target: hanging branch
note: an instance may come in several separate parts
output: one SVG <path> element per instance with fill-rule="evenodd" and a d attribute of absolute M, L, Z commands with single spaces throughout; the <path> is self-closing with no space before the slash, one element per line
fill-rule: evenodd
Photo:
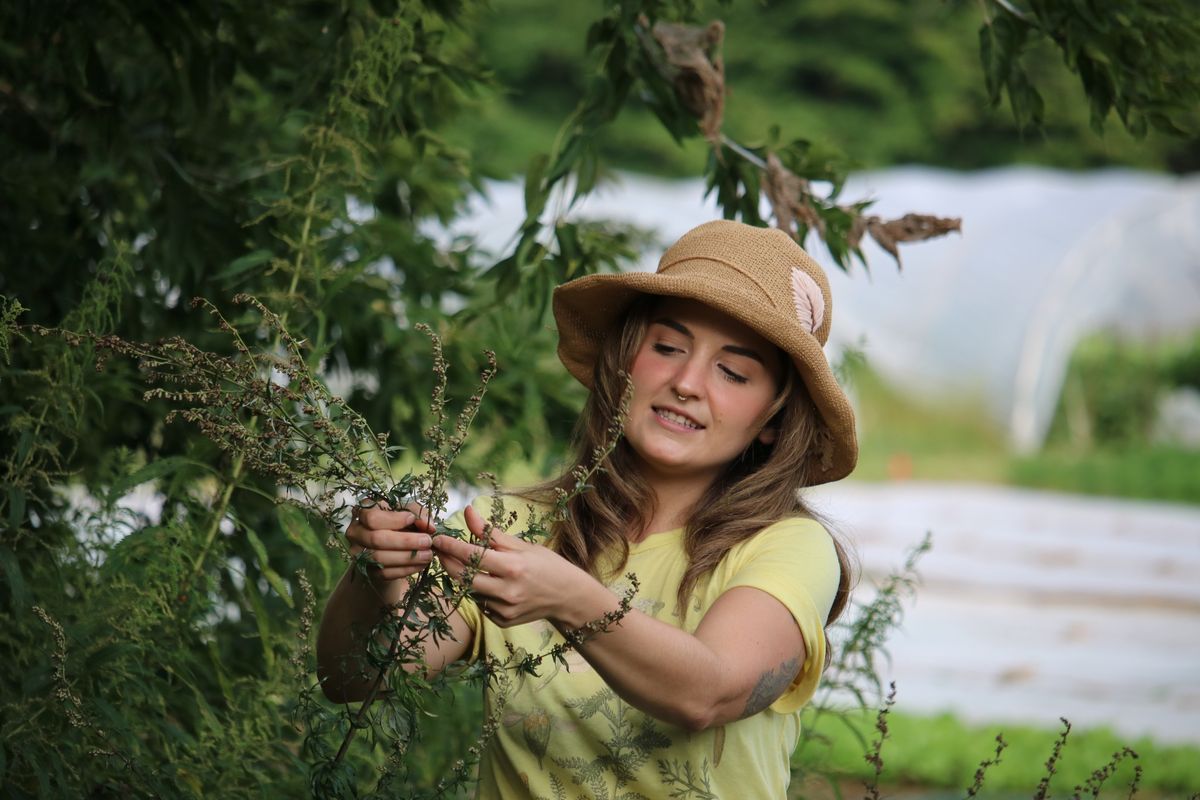
<path fill-rule="evenodd" d="M 826 243 L 839 266 L 847 269 L 846 252 L 853 253 L 866 266 L 860 245 L 864 234 L 869 235 L 901 265 L 898 243 L 936 238 L 950 232 L 961 232 L 961 219 L 910 213 L 892 221 L 863 213 L 871 201 L 861 201 L 847 205 L 834 202 L 833 195 L 822 197 L 813 192 L 809 179 L 786 167 L 777 152 L 766 148 L 762 155 L 736 142 L 721 130 L 726 88 L 723 65 L 719 50 L 725 27 L 719 20 L 702 27 L 659 22 L 652 25 L 644 16 L 640 19 L 638 40 L 645 51 L 647 61 L 673 88 L 676 102 L 696 119 L 701 132 L 713 148 L 714 157 L 710 162 L 710 187 L 718 189 L 718 199 L 729 217 L 739 211 L 751 221 L 758 221 L 759 186 L 766 193 L 777 226 L 803 245 L 810 230 Z M 754 169 L 752 180 L 727 162 L 731 158 L 742 160 Z M 825 174 L 820 175 L 838 187 L 846 176 Z"/>

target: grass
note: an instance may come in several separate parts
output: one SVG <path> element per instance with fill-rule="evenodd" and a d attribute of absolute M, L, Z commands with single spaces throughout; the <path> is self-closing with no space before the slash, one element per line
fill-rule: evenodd
<path fill-rule="evenodd" d="M 982 412 L 982 404 L 967 397 L 927 405 L 903 396 L 867 367 L 855 366 L 851 378 L 858 414 L 861 456 L 853 478 L 870 481 L 902 480 L 965 481 L 1005 484 L 1078 493 L 1200 504 L 1200 452 L 1159 443 L 1141 442 L 1084 448 L 1056 444 L 1028 457 L 1011 454 L 999 428 Z"/>
<path fill-rule="evenodd" d="M 1031 796 L 1047 772 L 1046 765 L 1060 731 L 1020 725 L 971 726 L 949 715 L 921 716 L 894 710 L 888 714 L 889 735 L 881 751 L 884 764 L 882 780 L 894 797 L 899 789 L 921 787 L 921 796 L 964 796 L 981 761 L 994 756 L 998 732 L 1008 744 L 999 763 L 987 770 L 982 797 Z M 1116 796 L 1127 797 L 1135 762 L 1143 769 L 1137 797 L 1185 797 L 1200 790 L 1200 747 L 1158 745 L 1146 739 L 1130 740 L 1103 728 L 1071 732 L 1050 783 L 1051 796 L 1071 795 L 1096 770 L 1106 765 L 1126 746 L 1138 753 L 1139 759 L 1122 761 L 1104 787 Z M 851 798 L 856 782 L 873 777 L 873 769 L 863 758 L 867 744 L 875 737 L 873 712 L 847 718 L 849 725 L 830 724 L 821 732 L 828 740 L 809 749 L 794 761 L 794 796 L 820 794 L 816 782 L 803 780 L 806 773 L 832 772 Z"/>
<path fill-rule="evenodd" d="M 1068 450 L 1049 450 L 1032 457 L 1012 459 L 1008 477 L 1014 484 L 1088 494 L 1171 501 L 1196 504 L 1200 502 L 1200 453 L 1164 445 L 1136 445 L 1117 448 L 1098 449 L 1084 453 Z"/>
<path fill-rule="evenodd" d="M 916 479 L 1004 482 L 1008 473 L 1003 434 L 978 410 L 979 404 L 964 400 L 932 406 L 906 397 L 893 389 L 869 367 L 858 365 L 851 372 L 850 381 L 856 402 L 861 455 L 853 478 L 872 481 Z"/>

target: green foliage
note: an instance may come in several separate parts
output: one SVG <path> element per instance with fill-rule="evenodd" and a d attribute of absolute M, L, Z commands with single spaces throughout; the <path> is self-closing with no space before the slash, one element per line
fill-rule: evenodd
<path fill-rule="evenodd" d="M 970 397 L 946 398 L 927 404 L 904 396 L 867 367 L 857 367 L 849 373 L 857 403 L 861 455 L 854 476 L 864 480 L 900 480 L 985 481 L 1088 494 L 1193 503 L 1200 502 L 1200 452 L 1173 443 L 1131 438 L 1105 442 L 1092 439 L 1071 439 L 1066 410 L 1076 404 L 1076 431 L 1090 424 L 1079 402 L 1079 372 L 1072 366 L 1048 444 L 1041 452 L 1025 455 L 1011 454 L 999 428 L 985 416 L 979 401 Z M 1103 374 L 1112 365 L 1116 376 L 1144 375 L 1147 364 L 1156 365 L 1147 379 L 1151 386 L 1190 386 L 1195 346 L 1185 342 L 1161 350 L 1152 349 L 1140 356 L 1142 367 L 1129 367 L 1112 355 L 1111 342 L 1097 351 L 1106 355 L 1095 362 Z M 1136 429 L 1148 429 L 1150 418 L 1148 409 Z M 1119 429 L 1129 427 L 1117 412 Z M 1084 344 L 1080 352 L 1097 347 L 1094 342 Z M 1133 397 L 1144 395 L 1142 388 L 1134 386 Z"/>
<path fill-rule="evenodd" d="M 599 170 L 598 136 L 617 119 L 632 91 L 639 90 L 641 100 L 677 142 L 702 136 L 712 148 L 705 170 L 706 184 L 725 217 L 765 226 L 761 202 L 768 199 L 775 225 L 805 244 L 811 232 L 824 242 L 839 267 L 849 269 L 851 255 L 866 264 L 859 243 L 868 234 L 899 262 L 898 242 L 924 240 L 960 229 L 960 221 L 912 213 L 892 222 L 864 214 L 871 200 L 843 204 L 837 200 L 846 176 L 847 162 L 802 140 L 781 143 L 778 128 L 772 128 L 765 146 L 747 149 L 723 131 L 726 88 L 720 51 L 725 29 L 718 20 L 703 28 L 674 23 L 674 16 L 691 12 L 691 7 L 650 4 L 645 8 L 616 4 L 587 30 L 588 52 L 599 74 L 587 85 L 579 102 L 559 130 L 550 154 L 534 156 L 525 177 L 525 219 L 514 253 L 494 268 L 500 286 L 512 286 L 536 269 L 544 281 L 555 276 L 570 277 L 572 270 L 546 270 L 557 263 L 543 241 L 548 235 L 540 219 L 550 200 L 567 209 L 595 186 Z M 551 285 L 525 279 L 534 296 L 528 299 L 541 317 Z M 575 250 L 575 237 L 569 226 L 554 226 L 560 257 Z M 813 188 L 813 181 L 827 182 L 831 188 L 823 194 Z"/>
<path fill-rule="evenodd" d="M 1200 388 L 1200 332 L 1187 339 L 1138 345 L 1111 334 L 1100 334 L 1082 340 L 1072 354 L 1059 403 L 1048 439 L 1051 443 L 1121 445 L 1146 442 L 1150 439 L 1159 401 L 1165 392 L 1178 387 Z"/>
<path fill-rule="evenodd" d="M 1200 453 L 1168 444 L 1158 445 L 1132 445 L 1100 447 L 1083 451 L 1071 448 L 1051 448 L 1036 455 L 1014 459 L 1008 469 L 1007 479 L 1019 485 L 1085 494 L 1180 502 L 1194 504 L 1200 503 Z"/>
<path fill-rule="evenodd" d="M 824 762 L 810 758 L 812 751 L 824 751 L 834 740 L 829 737 L 835 728 L 839 734 L 849 730 L 856 738 L 860 755 L 869 748 L 862 731 L 850 725 L 852 718 L 844 710 L 845 703 L 861 710 L 869 708 L 884 700 L 878 659 L 886 657 L 885 642 L 902 622 L 904 602 L 915 592 L 917 562 L 932 547 L 929 534 L 910 550 L 902 567 L 874 589 L 873 597 L 868 602 L 854 601 L 848 617 L 837 624 L 831 631 L 832 658 L 826 667 L 816 694 L 804 709 L 800 738 L 793 757 L 793 775 L 801 781 L 813 778 L 829 781 L 835 774 Z M 893 683 L 888 702 L 896 691 Z"/>
<path fill-rule="evenodd" d="M 1169 390 L 1200 387 L 1200 336 L 1149 344 L 1134 344 L 1113 335 L 1100 334 L 1081 341 L 1072 355 L 1044 452 L 1014 460 L 1008 474 L 1017 483 L 1085 493 L 1169 500 L 1192 503 L 1200 502 L 1200 452 L 1171 440 L 1159 441 L 1155 428 L 1161 401 Z"/>
<path fill-rule="evenodd" d="M 28 591 L 41 605 L 29 606 L 30 597 L 13 597 L 1 642 L 9 665 L 3 698 L 4 785 L 9 796 L 76 796 L 85 792 L 106 796 L 257 796 L 263 783 L 297 794 L 303 788 L 302 767 L 290 745 L 295 742 L 279 698 L 297 694 L 287 662 L 289 640 L 283 635 L 240 643 L 239 623 L 222 604 L 211 580 L 189 583 L 199 529 L 185 524 L 154 525 L 102 497 L 96 510 L 75 520 L 78 542 L 57 548 L 55 560 L 27 561 L 21 568 Z M 258 596 L 262 589 L 247 580 L 239 590 Z M 65 582 L 69 592 L 55 595 L 45 588 Z M 269 629 L 279 624 L 265 618 L 259 622 Z"/>
<path fill-rule="evenodd" d="M 309 756 L 292 714 L 312 685 L 295 675 L 318 595 L 323 598 L 344 566 L 323 546 L 329 523 L 277 511 L 275 482 L 248 471 L 254 460 L 220 451 L 184 425 L 163 423 L 178 394 L 142 396 L 147 365 L 117 359 L 95 374 L 90 339 L 28 337 L 12 324 L 33 322 L 135 341 L 166 341 L 228 359 L 243 353 L 199 314 L 180 314 L 180 301 L 199 293 L 225 299 L 241 288 L 270 299 L 304 342 L 303 365 L 343 379 L 372 419 L 412 442 L 421 440 L 423 401 L 434 381 L 410 325 L 424 318 L 445 326 L 446 307 L 469 307 L 478 321 L 454 328 L 453 353 L 476 352 L 520 314 L 480 281 L 469 247 L 441 251 L 417 226 L 431 216 L 449 217 L 475 178 L 460 152 L 444 145 L 436 129 L 449 124 L 465 87 L 481 82 L 451 8 L 442 13 L 407 4 L 385 18 L 370 4 L 298 4 L 261 10 L 218 6 L 147 13 L 120 2 L 69 12 L 54 5 L 5 7 L 2 26 L 6 108 L 0 136 L 7 154 L 0 211 L 6 238 L 0 281 L 4 293 L 5 391 L 4 437 L 3 654 L 12 668 L 0 682 L 5 794 L 53 796 L 99 794 L 188 796 L 297 795 L 307 792 Z M 542 443 L 566 430 L 576 395 L 556 381 L 539 428 L 518 442 Z M 125 490 L 152 480 L 163 509 L 145 518 L 121 509 Z M 277 333 L 244 313 L 230 318 L 245 334 L 243 345 L 275 354 Z M 383 760 L 369 749 L 350 753 L 349 772 L 368 779 Z M 521 395 L 511 396 L 491 422 L 508 429 Z M 123 522 L 91 521 L 78 510 L 99 504 Z M 447 732 L 462 728 L 452 707 L 442 714 Z M 549 354 L 546 333 L 526 338 Z M 353 210 L 368 203 L 376 210 L 367 220 Z"/>
<path fill-rule="evenodd" d="M 1058 49 L 1067 68 L 1077 75 L 1088 101 L 1091 127 L 1099 134 L 1112 111 L 1135 137 L 1142 138 L 1151 129 L 1179 135 L 1189 128 L 1195 134 L 1200 103 L 1200 80 L 1194 59 L 1200 50 L 1200 26 L 1191 4 L 1183 0 L 1164 0 L 1118 5 L 1072 0 L 1036 0 L 1023 9 L 1006 0 L 989 0 L 984 24 L 980 30 L 980 51 L 989 97 L 995 105 L 1006 92 L 1018 123 L 1041 126 L 1044 120 L 1044 102 L 1026 65 L 1026 53 L 1037 40 L 1046 41 Z"/>
<path fill-rule="evenodd" d="M 1037 31 L 1025 36 L 1026 46 L 1012 58 L 1041 98 L 1045 111 L 1040 132 L 1015 124 L 1009 109 L 991 108 L 980 51 L 981 8 L 995 21 L 1006 15 L 994 3 L 806 0 L 801 3 L 708 2 L 699 5 L 696 20 L 723 19 L 726 30 L 723 54 L 730 92 L 725 105 L 726 133 L 749 148 L 765 145 L 772 125 L 779 125 L 783 142 L 803 137 L 822 149 L 845 152 L 855 166 L 875 167 L 914 162 L 960 168 L 990 167 L 1020 161 L 1078 168 L 1110 164 L 1183 171 L 1196 169 L 1196 118 L 1181 120 L 1191 133 L 1182 141 L 1151 128 L 1142 140 L 1118 126 L 1107 126 L 1102 139 L 1090 128 L 1090 102 L 1053 40 Z M 521 173 L 533 153 L 540 152 L 587 85 L 586 55 L 580 44 L 595 15 L 591 5 L 517 0 L 480 17 L 480 46 L 504 90 L 486 94 L 456 136 L 496 172 Z M 710 149 L 695 138 L 676 148 L 662 136 L 660 123 L 648 103 L 635 95 L 626 111 L 594 144 L 605 161 L 629 170 L 690 176 L 702 171 Z M 1150 47 L 1167 49 L 1195 28 L 1184 2 L 1173 16 L 1165 7 L 1126 2 L 1118 10 L 1131 24 L 1121 29 L 1115 20 L 1086 43 L 1090 52 L 1113 45 L 1122 48 L 1119 53 L 1102 52 L 1112 62 L 1137 60 L 1142 70 L 1117 79 L 1176 82 L 1181 92 L 1197 71 L 1197 46 L 1178 47 L 1166 55 L 1172 63 L 1187 62 L 1178 79 L 1125 45 L 1126 37 L 1145 36 L 1162 25 L 1172 27 Z M 1022 4 L 1074 14 L 1075 25 L 1089 8 L 1103 27 L 1114 15 L 1104 4 Z"/>

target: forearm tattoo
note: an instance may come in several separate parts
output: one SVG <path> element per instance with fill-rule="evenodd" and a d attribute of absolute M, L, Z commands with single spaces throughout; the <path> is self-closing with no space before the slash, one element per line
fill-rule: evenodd
<path fill-rule="evenodd" d="M 779 697 L 790 684 L 800 668 L 800 660 L 797 656 L 782 663 L 778 669 L 764 672 L 749 695 L 743 717 L 748 717 L 761 711 L 766 708 Z"/>

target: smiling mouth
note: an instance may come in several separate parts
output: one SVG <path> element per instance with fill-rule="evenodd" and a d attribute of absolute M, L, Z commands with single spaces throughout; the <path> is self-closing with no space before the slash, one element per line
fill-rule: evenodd
<path fill-rule="evenodd" d="M 694 430 L 702 430 L 704 426 L 683 415 L 667 409 L 655 407 L 654 411 L 656 415 L 665 420 L 685 427 Z"/>

